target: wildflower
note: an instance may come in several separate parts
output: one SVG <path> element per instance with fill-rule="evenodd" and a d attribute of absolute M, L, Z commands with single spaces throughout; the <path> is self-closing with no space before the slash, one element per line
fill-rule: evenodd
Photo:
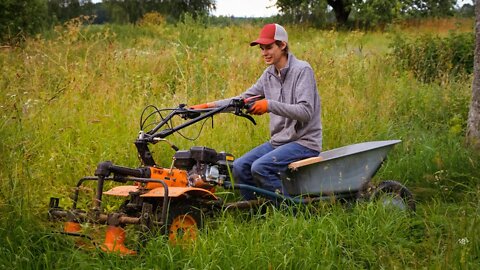
<path fill-rule="evenodd" d="M 469 242 L 468 238 L 464 237 L 465 238 L 458 239 L 458 243 L 463 246 L 469 243 Z"/>

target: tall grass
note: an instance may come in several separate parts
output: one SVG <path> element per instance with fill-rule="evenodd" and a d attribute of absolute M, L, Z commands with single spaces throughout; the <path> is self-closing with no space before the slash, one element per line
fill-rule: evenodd
<path fill-rule="evenodd" d="M 421 34 L 436 33 L 440 35 L 447 35 L 452 31 L 465 32 L 469 32 L 473 31 L 475 22 L 473 18 L 446 17 L 444 18 L 423 18 L 407 20 L 400 22 L 396 24 L 392 25 L 392 28 L 411 33 L 411 34 L 416 35 Z"/>
<path fill-rule="evenodd" d="M 405 40 L 405 36 L 397 36 L 392 44 L 394 58 L 406 69 L 412 71 L 416 78 L 422 82 L 445 81 L 453 77 L 460 76 L 466 74 L 472 74 L 473 70 L 475 39 L 473 33 L 453 33 L 444 38 L 436 36 L 429 35 L 417 37 L 413 40 Z"/>
<path fill-rule="evenodd" d="M 273 210 L 264 215 L 225 214 L 207 223 L 207 227 L 193 247 L 184 248 L 167 245 L 163 238 L 153 238 L 139 257 L 122 258 L 93 251 L 76 250 L 72 241 L 51 233 L 45 214 L 49 196 L 62 196 L 62 204 L 68 204 L 70 188 L 81 176 L 92 175 L 98 161 L 109 160 L 127 166 L 139 165 L 133 141 L 138 131 L 138 118 L 144 106 L 173 107 L 180 103 L 194 104 L 238 95 L 253 84 L 264 68 L 257 48 L 248 47 L 249 41 L 258 34 L 258 27 L 243 25 L 215 28 L 189 22 L 175 26 L 93 26 L 82 28 L 78 22 L 50 33 L 48 38 L 40 37 L 30 40 L 22 47 L 1 50 L 0 140 L 0 268 L 84 268 L 157 268 L 232 268 L 236 269 L 275 268 L 473 268 L 479 263 L 478 220 L 478 202 L 479 156 L 464 146 L 463 142 L 470 92 L 471 76 L 439 84 L 418 83 L 410 72 L 398 70 L 394 61 L 387 56 L 389 35 L 384 33 L 336 32 L 288 26 L 292 51 L 298 58 L 308 60 L 315 71 L 322 102 L 322 114 L 324 129 L 324 149 L 370 140 L 401 139 L 403 143 L 397 146 L 374 181 L 397 179 L 413 189 L 419 203 L 417 215 L 394 214 L 369 203 L 349 208 L 338 205 L 328 205 L 295 214 Z M 221 115 L 213 120 L 213 127 L 207 122 L 198 140 L 191 142 L 175 134 L 169 139 L 181 148 L 204 145 L 239 156 L 268 138 L 268 117 L 256 117 L 257 127 L 231 115 Z M 173 153 L 167 145 L 157 144 L 153 155 L 161 165 L 169 167 Z M 200 126 L 193 126 L 183 133 L 195 138 Z"/>
<path fill-rule="evenodd" d="M 213 269 L 217 268 L 250 269 L 296 269 L 300 268 L 315 269 L 417 268 L 453 269 L 474 268 L 478 265 L 479 242 L 477 237 L 479 221 L 477 216 L 478 206 L 472 204 L 463 206 L 432 201 L 414 216 L 380 207 L 374 204 L 359 204 L 352 208 L 346 208 L 339 205 L 329 205 L 299 212 L 295 216 L 291 213 L 271 209 L 262 215 L 258 214 L 248 217 L 241 213 L 227 213 L 209 222 L 197 241 L 188 246 L 170 246 L 163 237 L 153 237 L 139 255 L 134 257 L 122 257 L 102 253 L 99 249 L 84 250 L 75 248 L 74 241 L 42 230 L 29 229 L 26 224 L 15 221 L 16 227 L 7 235 L 0 260 L 1 268 L 15 268 L 70 269 L 74 267 L 80 269 L 102 268 L 117 269 L 133 268 L 138 269 Z M 130 242 L 129 246 L 135 246 L 135 242 Z"/>

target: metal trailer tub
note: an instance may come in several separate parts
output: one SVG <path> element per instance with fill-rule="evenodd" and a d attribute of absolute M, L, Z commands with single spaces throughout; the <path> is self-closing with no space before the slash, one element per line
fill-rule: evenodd
<path fill-rule="evenodd" d="M 390 140 L 386 141 L 374 141 L 355 144 L 342 147 L 322 152 L 319 156 L 290 164 L 290 169 L 282 179 L 285 190 L 292 196 L 301 195 L 318 195 L 320 196 L 347 193 L 355 193 L 364 188 L 369 182 L 378 170 L 386 158 L 387 154 L 395 144 L 401 143 L 401 140 Z"/>

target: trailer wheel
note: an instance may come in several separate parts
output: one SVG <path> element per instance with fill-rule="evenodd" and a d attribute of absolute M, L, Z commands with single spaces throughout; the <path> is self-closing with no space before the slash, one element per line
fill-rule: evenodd
<path fill-rule="evenodd" d="M 412 193 L 404 186 L 400 183 L 396 181 L 388 180 L 389 181 L 384 181 L 379 184 L 372 195 L 372 200 L 380 202 L 384 206 L 393 207 L 402 210 L 408 210 L 415 211 L 415 202 Z"/>
<path fill-rule="evenodd" d="M 167 233 L 168 239 L 171 244 L 180 244 L 195 240 L 199 232 L 203 225 L 202 212 L 198 207 L 196 207 L 189 203 L 181 202 L 177 202 L 170 205 L 167 227 L 168 225 Z"/>

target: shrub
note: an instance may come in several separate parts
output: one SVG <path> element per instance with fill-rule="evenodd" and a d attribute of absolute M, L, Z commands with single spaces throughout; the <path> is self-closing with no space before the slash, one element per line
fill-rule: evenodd
<path fill-rule="evenodd" d="M 34 0 L 15 1 L 13 0 L 2 0 L 0 3 L 0 43 L 6 42 L 4 43 L 14 44 L 22 40 L 26 36 L 38 33 L 42 30 L 49 26 L 52 18 L 48 16 L 46 1 Z"/>
<path fill-rule="evenodd" d="M 166 20 L 164 16 L 157 12 L 149 12 L 145 14 L 139 22 L 139 25 L 162 25 L 166 23 Z"/>
<path fill-rule="evenodd" d="M 475 38 L 473 33 L 459 33 L 451 32 L 445 37 L 441 37 L 428 34 L 415 39 L 411 39 L 398 35 L 394 37 L 393 42 L 389 45 L 392 49 L 392 55 L 399 67 L 411 71 L 417 79 L 423 82 L 431 82 L 440 80 L 444 80 L 464 74 L 471 74 L 473 71 L 473 65 Z"/>

